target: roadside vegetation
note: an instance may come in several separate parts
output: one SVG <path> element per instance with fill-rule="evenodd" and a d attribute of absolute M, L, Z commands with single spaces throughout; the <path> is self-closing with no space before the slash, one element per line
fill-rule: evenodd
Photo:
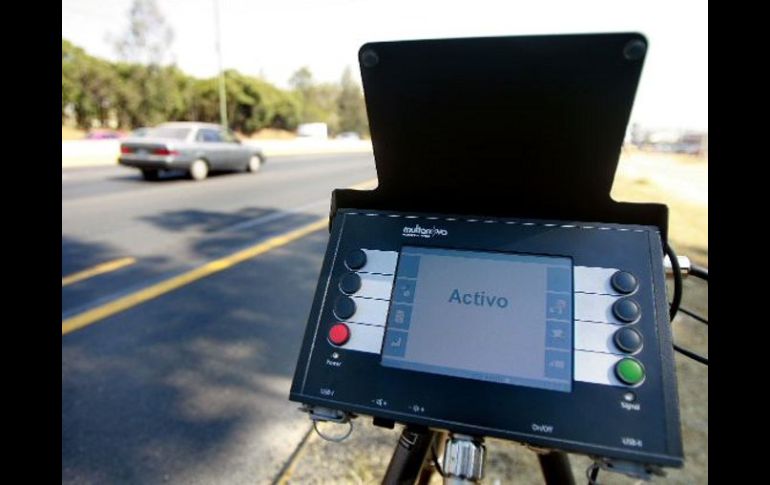
<path fill-rule="evenodd" d="M 185 73 L 169 60 L 173 34 L 152 0 L 135 0 L 129 14 L 130 26 L 123 36 L 113 41 L 119 60 L 115 62 L 95 57 L 66 39 L 62 39 L 62 126 L 71 129 L 108 128 L 125 131 L 169 121 L 199 121 L 219 123 L 219 77 L 197 78 Z M 294 131 L 300 123 L 325 122 L 331 135 L 343 132 L 354 132 L 364 136 L 369 135 L 363 93 L 350 68 L 345 69 L 338 83 L 317 83 L 308 67 L 302 67 L 289 79 L 291 89 L 281 89 L 259 77 L 245 74 L 233 69 L 224 71 L 228 127 L 249 136 L 263 129 Z"/>

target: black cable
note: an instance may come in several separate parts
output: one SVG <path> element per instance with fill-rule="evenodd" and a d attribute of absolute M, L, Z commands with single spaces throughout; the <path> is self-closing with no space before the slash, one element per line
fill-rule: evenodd
<path fill-rule="evenodd" d="M 673 344 L 675 350 L 692 359 L 704 365 L 708 366 L 708 359 L 702 356 L 691 351 L 678 346 L 677 344 Z"/>
<path fill-rule="evenodd" d="M 708 268 L 700 266 L 695 264 L 691 264 L 691 267 L 689 273 L 691 275 L 697 277 L 706 281 L 708 281 Z"/>
<path fill-rule="evenodd" d="M 597 463 L 593 463 L 587 471 L 588 485 L 598 485 L 597 480 L 600 468 Z"/>
<path fill-rule="evenodd" d="M 707 320 L 701 316 L 696 314 L 690 310 L 680 306 L 679 310 L 689 316 L 695 319 L 704 324 L 708 325 L 708 320 Z"/>
<path fill-rule="evenodd" d="M 670 306 L 670 321 L 673 321 L 680 307 L 682 295 L 682 278 L 681 269 L 676 254 L 666 241 L 664 245 L 664 251 L 668 256 L 673 270 L 674 282 L 674 292 Z M 708 359 L 691 351 L 673 344 L 675 350 L 690 358 L 708 366 Z M 705 271 L 700 266 L 696 271 Z M 707 278 L 707 270 L 705 272 Z"/>
<path fill-rule="evenodd" d="M 664 251 L 668 256 L 673 270 L 674 286 L 674 291 L 671 304 L 670 305 L 670 321 L 673 321 L 680 307 L 682 295 L 682 280 L 681 269 L 676 254 L 667 242 L 664 245 Z"/>
<path fill-rule="evenodd" d="M 434 466 L 436 470 L 440 476 L 444 477 L 444 473 L 442 468 L 438 460 L 438 457 L 435 448 L 435 443 L 431 444 L 432 459 Z"/>

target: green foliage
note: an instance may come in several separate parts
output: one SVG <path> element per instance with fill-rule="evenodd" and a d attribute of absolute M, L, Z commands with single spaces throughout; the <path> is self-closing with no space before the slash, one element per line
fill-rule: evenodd
<path fill-rule="evenodd" d="M 313 85 L 313 79 L 312 74 L 310 70 L 307 66 L 303 66 L 294 73 L 289 80 L 289 85 L 295 90 L 303 93 L 308 91 Z"/>
<path fill-rule="evenodd" d="M 299 115 L 299 104 L 294 96 L 281 90 L 262 80 L 256 78 L 243 75 L 233 70 L 225 72 L 226 85 L 228 118 L 231 122 L 231 127 L 246 134 L 250 134 L 260 129 L 268 127 L 287 129 L 295 129 L 298 123 Z"/>
<path fill-rule="evenodd" d="M 95 121 L 105 124 L 113 115 L 121 128 L 126 129 L 155 125 L 162 122 L 179 120 L 219 122 L 219 95 L 217 78 L 197 79 L 187 75 L 174 66 L 147 65 L 129 62 L 110 62 L 90 56 L 82 49 L 62 38 L 62 123 L 71 109 L 78 127 L 89 129 Z M 229 127 L 249 134 L 266 127 L 294 130 L 299 122 L 302 103 L 295 93 L 284 91 L 260 79 L 232 70 L 225 73 Z"/>
<path fill-rule="evenodd" d="M 368 124 L 363 94 L 359 85 L 355 82 L 351 69 L 347 68 L 344 72 L 340 83 L 315 83 L 308 67 L 303 67 L 292 75 L 289 82 L 301 104 L 300 120 L 304 123 L 325 122 L 332 134 L 343 132 L 352 131 L 363 135 L 368 133 Z"/>
<path fill-rule="evenodd" d="M 118 77 L 118 81 L 114 88 L 114 94 L 116 99 L 115 110 L 120 126 L 124 128 L 134 128 L 140 126 L 150 126 L 168 120 L 185 119 L 187 112 L 187 107 L 191 94 L 191 84 L 189 79 L 175 67 L 142 66 L 138 64 L 118 63 L 112 66 Z"/>
<path fill-rule="evenodd" d="M 243 75 L 233 69 L 225 72 L 225 86 L 228 118 L 231 128 L 249 134 L 261 129 L 269 127 L 290 130 L 295 129 L 299 121 L 300 104 L 294 95 L 281 90 L 260 79 Z M 219 118 L 218 78 L 195 80 L 192 85 L 192 94 L 187 119 L 217 123 Z"/>
<path fill-rule="evenodd" d="M 294 88 L 294 92 L 301 105 L 301 110 L 299 116 L 302 123 L 326 122 L 331 132 L 336 131 L 337 119 L 335 106 L 337 98 L 339 94 L 339 87 L 333 84 L 316 84 L 309 67 L 302 67 L 293 74 L 288 83 Z"/>
<path fill-rule="evenodd" d="M 97 122 L 103 126 L 111 120 L 116 120 L 120 128 L 129 129 L 177 120 L 219 122 L 219 78 L 197 79 L 187 75 L 173 65 L 163 65 L 173 33 L 166 23 L 154 0 L 134 0 L 129 13 L 129 28 L 114 45 L 123 62 L 112 63 L 89 55 L 81 48 L 62 38 L 62 124 L 71 115 L 79 127 L 87 129 Z M 247 134 L 269 127 L 294 131 L 299 123 L 325 122 L 332 134 L 351 130 L 364 135 L 368 130 L 363 94 L 349 67 L 345 70 L 340 83 L 316 83 L 309 68 L 303 66 L 289 79 L 292 91 L 284 91 L 258 78 L 244 75 L 234 70 L 225 71 L 226 109 L 230 127 Z"/>
<path fill-rule="evenodd" d="M 79 63 L 75 57 L 84 55 L 81 49 L 76 47 L 69 42 L 63 39 L 62 42 L 62 120 L 63 122 L 67 114 L 67 108 L 74 105 L 81 95 L 80 77 L 78 71 L 78 67 Z"/>
<path fill-rule="evenodd" d="M 116 101 L 114 88 L 117 80 L 116 74 L 108 62 L 89 56 L 81 49 L 62 39 L 62 119 L 64 119 L 68 105 L 72 106 L 75 118 L 79 126 L 85 127 L 90 126 L 90 120 L 97 120 L 103 123 L 107 121 L 110 109 L 114 107 Z"/>
<path fill-rule="evenodd" d="M 343 73 L 342 79 L 340 85 L 341 89 L 337 101 L 337 111 L 339 114 L 339 132 L 356 132 L 362 135 L 368 132 L 368 122 L 363 94 L 360 87 L 354 80 L 350 67 L 347 67 Z"/>
<path fill-rule="evenodd" d="M 219 122 L 219 93 L 218 78 L 199 79 L 189 76 L 174 66 L 149 65 L 132 62 L 111 62 L 88 55 L 84 50 L 62 38 L 62 123 L 71 114 L 79 127 L 89 129 L 96 121 L 103 125 L 114 118 L 122 129 L 132 129 L 143 126 L 152 126 L 165 121 L 192 121 Z M 290 91 L 280 89 L 261 79 L 230 70 L 225 72 L 226 106 L 230 127 L 247 135 L 264 128 L 294 130 L 300 122 L 326 122 L 332 134 L 351 130 L 364 135 L 368 129 L 362 93 L 349 68 L 343 75 L 341 83 L 314 83 L 310 69 L 302 68 L 292 78 L 291 83 L 294 89 Z"/>

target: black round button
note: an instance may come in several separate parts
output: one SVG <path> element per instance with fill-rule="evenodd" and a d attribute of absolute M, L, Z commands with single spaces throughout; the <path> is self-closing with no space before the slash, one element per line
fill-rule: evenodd
<path fill-rule="evenodd" d="M 349 295 L 357 292 L 361 287 L 361 278 L 358 274 L 353 272 L 349 272 L 341 278 L 339 285 L 341 291 L 344 293 Z"/>
<path fill-rule="evenodd" d="M 638 287 L 638 279 L 632 274 L 625 271 L 616 271 L 611 278 L 611 284 L 614 289 L 622 294 L 629 294 L 634 292 Z"/>
<path fill-rule="evenodd" d="M 367 261 L 367 257 L 365 252 L 361 249 L 357 249 L 348 253 L 345 259 L 345 263 L 349 269 L 354 270 L 360 269 L 365 265 Z"/>
<path fill-rule="evenodd" d="M 356 306 L 354 301 L 350 298 L 342 296 L 338 298 L 335 303 L 334 309 L 334 313 L 338 318 L 343 320 L 347 319 L 353 315 L 356 310 Z"/>
<path fill-rule="evenodd" d="M 623 298 L 625 299 L 620 299 L 615 302 L 612 307 L 613 313 L 620 321 L 628 323 L 636 321 L 639 318 L 641 311 L 639 304 L 631 298 Z"/>
<path fill-rule="evenodd" d="M 621 328 L 615 332 L 613 338 L 616 346 L 622 351 L 628 353 L 636 353 L 642 346 L 642 336 L 637 330 L 630 328 Z"/>

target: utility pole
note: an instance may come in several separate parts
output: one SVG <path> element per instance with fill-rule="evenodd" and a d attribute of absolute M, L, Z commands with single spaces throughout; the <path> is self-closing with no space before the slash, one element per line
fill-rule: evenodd
<path fill-rule="evenodd" d="M 226 96 L 224 72 L 222 68 L 222 64 L 220 35 L 219 14 L 218 0 L 213 0 L 214 2 L 215 17 L 216 45 L 219 73 L 219 90 L 220 112 L 220 122 L 223 128 L 227 128 L 228 124 L 226 108 Z"/>

